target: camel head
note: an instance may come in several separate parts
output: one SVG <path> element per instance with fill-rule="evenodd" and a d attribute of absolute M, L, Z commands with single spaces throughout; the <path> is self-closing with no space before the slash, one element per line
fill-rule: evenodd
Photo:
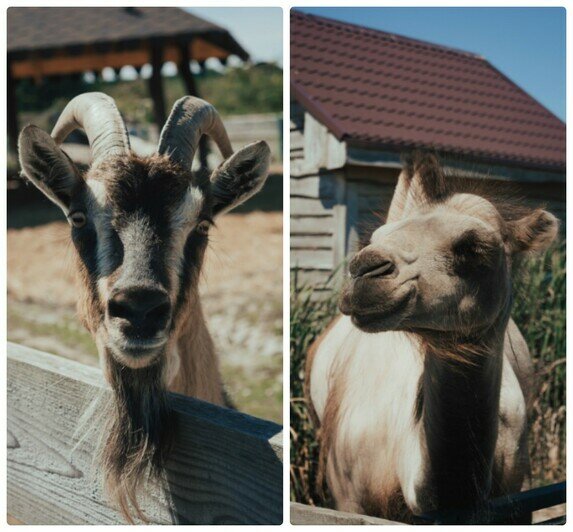
<path fill-rule="evenodd" d="M 497 206 L 482 195 L 460 191 L 461 180 L 446 177 L 434 155 L 419 156 L 401 173 L 388 214 L 387 222 L 372 233 L 369 243 L 354 256 L 349 264 L 349 279 L 343 291 L 340 303 L 341 312 L 350 316 L 357 327 L 366 332 L 397 330 L 420 332 L 438 331 L 466 334 L 485 329 L 500 320 L 506 324 L 511 304 L 511 265 L 517 255 L 547 248 L 557 234 L 558 222 L 553 215 L 541 209 L 527 211 Z"/>
<path fill-rule="evenodd" d="M 202 100 L 188 96 L 176 102 L 160 137 L 157 153 L 148 157 L 138 157 L 131 152 L 128 133 L 114 101 L 102 93 L 88 93 L 76 97 L 66 106 L 50 135 L 35 126 L 24 127 L 19 139 L 19 155 L 23 174 L 63 211 L 69 223 L 80 281 L 79 315 L 95 340 L 106 377 L 114 391 L 115 404 L 103 457 L 108 486 L 126 516 L 128 501 L 137 509 L 135 490 L 147 467 L 160 469 L 172 425 L 166 403 L 166 390 L 170 380 L 178 370 L 177 336 L 183 324 L 204 319 L 198 307 L 198 281 L 210 229 L 217 217 L 243 202 L 261 189 L 268 174 L 270 151 L 266 142 L 253 143 L 234 153 L 222 122 L 213 106 Z M 200 139 L 203 134 L 210 136 L 222 153 L 224 161 L 208 178 L 193 175 L 191 166 Z M 74 129 L 84 129 L 89 142 L 93 162 L 87 171 L 81 172 L 59 146 Z"/>

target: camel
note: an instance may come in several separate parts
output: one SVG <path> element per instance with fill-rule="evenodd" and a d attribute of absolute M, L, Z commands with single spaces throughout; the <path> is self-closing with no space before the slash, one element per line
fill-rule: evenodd
<path fill-rule="evenodd" d="M 80 290 L 77 314 L 96 342 L 103 372 L 113 391 L 113 404 L 100 457 L 108 497 L 131 523 L 133 514 L 145 521 L 137 501 L 138 487 L 147 475 L 160 480 L 175 428 L 167 399 L 167 391 L 176 392 L 221 405 L 228 405 L 221 379 L 218 358 L 204 318 L 197 286 L 210 231 L 215 219 L 248 199 L 262 188 L 269 172 L 270 151 L 266 141 L 251 143 L 234 153 L 223 123 L 213 106 L 196 97 L 186 96 L 176 102 L 161 133 L 156 155 L 141 158 L 131 152 L 128 132 L 113 99 L 102 93 L 86 93 L 73 98 L 63 111 L 50 135 L 32 124 L 23 129 L 19 138 L 19 157 L 23 175 L 61 209 L 69 221 Z M 208 178 L 191 172 L 192 162 L 202 135 L 209 135 L 217 145 L 224 159 Z M 93 162 L 85 173 L 79 170 L 59 145 L 76 129 L 84 129 L 89 142 Z"/>
<path fill-rule="evenodd" d="M 367 244 L 351 258 L 339 305 L 341 313 L 315 342 L 307 353 L 305 389 L 308 403 L 320 437 L 319 483 L 326 481 L 337 509 L 404 521 L 431 510 L 471 509 L 471 522 L 484 520 L 483 507 L 488 498 L 519 491 L 530 470 L 527 441 L 527 408 L 532 388 L 533 366 L 525 340 L 510 316 L 512 300 L 511 268 L 526 253 L 546 249 L 555 238 L 559 227 L 555 216 L 541 209 L 525 209 L 489 200 L 478 190 L 466 190 L 469 181 L 446 176 L 436 156 L 419 154 L 401 171 L 384 226 L 377 227 Z"/>

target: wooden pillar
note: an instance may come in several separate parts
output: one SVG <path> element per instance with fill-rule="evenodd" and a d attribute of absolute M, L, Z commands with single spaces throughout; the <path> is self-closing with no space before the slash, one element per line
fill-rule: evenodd
<path fill-rule="evenodd" d="M 179 44 L 179 57 L 178 70 L 183 80 L 187 94 L 198 97 L 200 96 L 190 65 L 191 57 L 189 52 L 190 44 L 189 42 L 184 42 Z M 208 143 L 206 135 L 201 137 L 199 145 L 199 156 L 201 171 L 207 171 L 208 167 L 207 159 L 209 151 Z"/>
<path fill-rule="evenodd" d="M 162 83 L 161 70 L 163 62 L 163 47 L 157 43 L 151 46 L 151 56 L 152 74 L 148 81 L 149 81 L 149 89 L 150 95 L 153 101 L 154 109 L 154 119 L 160 131 L 161 130 L 166 120 L 165 102 Z"/>
<path fill-rule="evenodd" d="M 17 83 L 12 74 L 12 70 L 10 61 L 7 62 L 7 125 L 8 145 L 10 149 L 17 150 L 17 142 L 19 130 L 17 114 L 16 83 Z"/>

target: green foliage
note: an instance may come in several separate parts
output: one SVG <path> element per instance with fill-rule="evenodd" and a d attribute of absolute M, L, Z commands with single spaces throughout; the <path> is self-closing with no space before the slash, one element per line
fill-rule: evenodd
<path fill-rule="evenodd" d="M 308 504 L 318 504 L 322 500 L 316 490 L 316 466 L 318 462 L 318 448 L 315 431 L 310 418 L 303 390 L 306 354 L 311 344 L 334 317 L 337 307 L 337 298 L 334 292 L 319 293 L 306 286 L 300 286 L 295 270 L 291 280 L 292 289 L 290 315 L 290 395 L 291 444 L 290 459 L 291 499 Z"/>
<path fill-rule="evenodd" d="M 566 376 L 566 248 L 564 239 L 542 255 L 531 259 L 518 270 L 514 287 L 515 301 L 512 316 L 525 337 L 535 364 L 537 390 L 534 395 L 535 399 L 530 417 L 530 451 L 534 484 L 544 484 L 565 478 L 565 459 L 566 455 L 565 434 L 566 411 L 565 404 Z"/>
<path fill-rule="evenodd" d="M 31 80 L 27 79 L 20 81 L 17 85 L 16 91 L 18 112 L 41 112 L 46 110 L 55 102 L 60 99 L 68 100 L 81 93 L 93 90 L 93 85 L 88 84 L 80 78 L 76 76 L 49 80 L 36 84 Z"/>
<path fill-rule="evenodd" d="M 530 418 L 530 452 L 532 467 L 532 480 L 534 485 L 541 485 L 565 479 L 565 339 L 566 331 L 565 302 L 566 298 L 565 279 L 566 248 L 563 240 L 540 256 L 531 258 L 519 268 L 514 283 L 515 299 L 513 317 L 526 339 L 534 362 L 537 376 L 537 388 Z M 324 298 L 307 286 L 300 286 L 295 276 L 291 284 L 293 288 L 291 296 L 291 374 L 291 500 L 309 504 L 321 504 L 321 499 L 316 490 L 316 473 L 318 454 L 316 435 L 310 419 L 303 391 L 306 353 L 314 340 L 324 329 L 336 314 L 336 293 Z"/>
<path fill-rule="evenodd" d="M 282 70 L 274 65 L 260 64 L 247 69 L 239 68 L 231 69 L 223 76 L 216 73 L 212 73 L 198 80 L 198 87 L 201 95 L 213 103 L 222 115 L 262 113 L 282 113 L 283 101 L 282 85 L 283 81 Z"/>
<path fill-rule="evenodd" d="M 282 69 L 275 64 L 262 64 L 227 69 L 222 72 L 207 70 L 195 76 L 199 94 L 215 106 L 222 115 L 262 113 L 282 113 L 283 96 L 282 87 Z M 29 81 L 20 82 L 17 89 L 18 108 L 20 112 L 54 114 L 62 109 L 69 99 L 81 93 L 91 91 L 103 91 L 115 99 L 121 111 L 128 120 L 141 123 L 151 123 L 153 119 L 153 110 L 146 80 L 121 81 L 88 83 L 77 77 L 49 80 L 37 85 Z M 176 100 L 186 94 L 183 82 L 179 76 L 163 78 L 166 104 L 168 110 Z"/>

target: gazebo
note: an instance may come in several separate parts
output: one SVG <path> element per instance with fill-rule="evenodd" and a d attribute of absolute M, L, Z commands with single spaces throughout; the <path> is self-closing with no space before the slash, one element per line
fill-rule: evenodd
<path fill-rule="evenodd" d="M 106 66 L 117 70 L 125 66 L 132 66 L 138 71 L 145 64 L 152 65 L 152 74 L 148 80 L 150 95 L 153 101 L 155 121 L 160 128 L 167 118 L 161 75 L 162 65 L 166 62 L 175 62 L 189 94 L 198 95 L 190 63 L 193 59 L 201 65 L 209 58 L 216 58 L 224 63 L 231 54 L 248 61 L 249 55 L 227 30 L 178 8 L 132 7 L 13 7 L 8 10 L 7 61 L 7 116 L 8 138 L 11 145 L 15 146 L 19 128 L 17 113 L 16 87 L 19 80 L 30 79 L 38 81 L 52 77 L 80 75 L 86 72 L 100 73 Z"/>

